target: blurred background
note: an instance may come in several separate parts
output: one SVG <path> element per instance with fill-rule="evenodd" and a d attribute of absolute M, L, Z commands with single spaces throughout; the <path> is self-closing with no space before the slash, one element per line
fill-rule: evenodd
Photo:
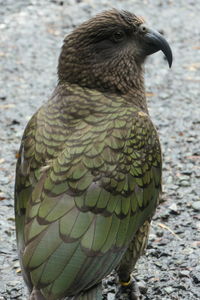
<path fill-rule="evenodd" d="M 15 241 L 13 201 L 14 176 L 17 152 L 25 125 L 36 110 L 51 94 L 57 82 L 57 61 L 64 36 L 79 24 L 99 12 L 113 7 L 130 11 L 144 18 L 149 25 L 164 34 L 172 48 L 174 56 L 174 62 L 170 70 L 161 52 L 148 58 L 145 69 L 146 92 L 152 118 L 159 131 L 163 152 L 163 193 L 162 202 L 154 218 L 147 253 L 139 262 L 135 273 L 145 300 L 187 300 L 200 299 L 200 163 L 200 1 L 184 0 L 83 0 L 9 0 L 5 1 L 0 0 L 0 300 L 21 299 L 26 300 L 26 291 L 21 276 Z M 115 286 L 112 280 L 108 279 L 107 296 L 108 300 L 114 299 Z"/>

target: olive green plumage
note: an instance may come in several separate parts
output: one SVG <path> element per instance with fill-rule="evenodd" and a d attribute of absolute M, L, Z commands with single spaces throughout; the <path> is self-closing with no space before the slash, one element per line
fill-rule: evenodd
<path fill-rule="evenodd" d="M 38 110 L 28 123 L 23 136 L 20 151 L 20 156 L 17 163 L 15 203 L 17 236 L 20 259 L 24 278 L 32 294 L 30 299 L 56 300 L 76 296 L 79 300 L 101 299 L 100 281 L 114 269 L 118 267 L 119 273 L 127 263 L 128 252 L 135 247 L 137 248 L 132 268 L 145 245 L 139 237 L 141 246 L 136 245 L 138 233 L 144 232 L 146 242 L 148 234 L 143 224 L 151 219 L 156 207 L 161 186 L 161 152 L 158 136 L 147 112 L 141 65 L 137 68 L 138 74 L 137 84 L 126 85 L 122 79 L 117 86 L 115 73 L 109 75 L 106 81 L 99 75 L 100 86 L 95 87 L 95 82 L 90 75 L 90 67 L 86 73 L 86 65 L 74 65 L 79 71 L 79 82 L 64 73 L 64 69 L 68 72 L 72 60 L 78 58 L 73 56 L 78 34 L 82 35 L 88 25 L 90 29 L 98 25 L 98 17 L 79 28 L 66 40 L 61 54 L 58 71 L 59 83 L 51 99 Z M 106 26 L 101 22 L 125 22 L 123 18 L 132 16 L 134 26 L 138 26 L 143 22 L 130 14 L 113 10 L 99 16 L 101 25 L 99 30 Z M 94 73 L 100 63 L 97 58 L 97 65 L 93 64 Z M 104 69 L 109 72 L 108 64 Z M 106 88 L 104 81 L 108 83 Z"/>

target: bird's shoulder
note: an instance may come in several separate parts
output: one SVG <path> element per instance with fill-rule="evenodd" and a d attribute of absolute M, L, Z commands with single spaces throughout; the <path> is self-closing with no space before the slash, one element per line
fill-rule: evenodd
<path fill-rule="evenodd" d="M 28 177 L 32 174 L 31 184 L 41 176 L 40 172 L 47 169 L 52 165 L 54 160 L 57 162 L 67 159 L 66 157 L 72 161 L 78 157 L 86 156 L 85 163 L 88 168 L 94 168 L 101 164 L 102 160 L 105 162 L 119 159 L 119 154 L 130 159 L 131 155 L 135 156 L 138 160 L 144 156 L 144 152 L 151 153 L 157 151 L 159 160 L 160 146 L 158 136 L 153 124 L 148 114 L 139 108 L 126 101 L 122 96 L 110 94 L 106 94 L 96 90 L 82 88 L 77 85 L 69 85 L 56 89 L 53 95 L 33 116 L 25 129 L 19 153 L 19 157 L 17 167 L 17 172 L 23 177 Z"/>

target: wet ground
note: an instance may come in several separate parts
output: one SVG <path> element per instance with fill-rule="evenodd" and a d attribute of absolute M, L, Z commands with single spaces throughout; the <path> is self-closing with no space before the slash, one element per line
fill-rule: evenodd
<path fill-rule="evenodd" d="M 146 0 L 120 0 L 116 1 L 100 0 L 70 1 L 26 0 L 0 0 L 0 112 L 1 116 L 0 137 L 0 268 L 0 300 L 7 299 L 26 300 L 26 291 L 21 276 L 17 256 L 15 240 L 13 206 L 13 196 L 14 174 L 17 152 L 24 127 L 32 114 L 50 95 L 56 83 L 56 65 L 63 37 L 75 26 L 100 11 L 113 7 L 129 10 L 144 17 L 154 28 L 162 32 L 170 43 L 174 53 L 174 64 L 170 71 L 161 52 L 154 55 L 148 59 L 146 66 L 146 86 L 151 115 L 159 131 L 163 150 L 164 169 L 163 176 L 164 190 L 162 202 L 154 218 L 148 248 L 146 254 L 139 262 L 135 273 L 145 300 L 189 300 L 200 299 L 200 144 L 200 21 L 199 17 L 200 7 L 200 2 L 189 0 L 170 1 Z M 111 276 L 107 281 L 108 285 L 106 289 L 108 300 L 114 299 L 115 286 Z"/>

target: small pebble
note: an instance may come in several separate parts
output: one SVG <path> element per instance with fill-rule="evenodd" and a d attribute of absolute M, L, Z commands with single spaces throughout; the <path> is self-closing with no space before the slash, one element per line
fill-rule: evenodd
<path fill-rule="evenodd" d="M 190 273 L 191 272 L 187 270 L 183 270 L 179 272 L 179 277 L 189 277 Z"/>
<path fill-rule="evenodd" d="M 115 294 L 111 293 L 108 293 L 107 296 L 107 300 L 115 300 Z"/>
<path fill-rule="evenodd" d="M 166 294 L 170 294 L 175 290 L 171 287 L 165 287 L 164 290 L 168 293 Z"/>
<path fill-rule="evenodd" d="M 200 211 L 200 201 L 196 201 L 192 202 L 192 208 L 196 211 Z"/>
<path fill-rule="evenodd" d="M 177 203 L 172 203 L 174 204 L 170 205 L 169 210 L 170 208 L 171 213 L 176 214 L 180 213 L 178 212 L 178 208 L 176 204 Z"/>

